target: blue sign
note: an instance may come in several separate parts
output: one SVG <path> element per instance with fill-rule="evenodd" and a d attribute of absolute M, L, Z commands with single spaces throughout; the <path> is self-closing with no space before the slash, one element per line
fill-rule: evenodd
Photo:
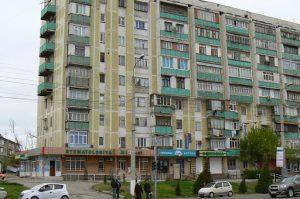
<path fill-rule="evenodd" d="M 189 150 L 173 149 L 159 149 L 158 154 L 158 156 L 165 157 L 196 157 L 197 155 L 196 150 Z"/>

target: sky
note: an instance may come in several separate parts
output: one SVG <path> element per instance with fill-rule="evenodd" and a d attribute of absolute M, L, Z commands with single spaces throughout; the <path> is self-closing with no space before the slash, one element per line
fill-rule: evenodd
<path fill-rule="evenodd" d="M 14 119 L 15 125 L 15 131 L 21 144 L 25 147 L 28 142 L 26 139 L 26 132 L 30 132 L 36 135 L 37 97 L 38 70 L 39 64 L 39 49 L 40 45 L 39 32 L 41 24 L 40 17 L 41 6 L 40 1 L 34 0 L 10 0 L 2 3 L 0 15 L 0 25 L 1 29 L 0 34 L 0 132 L 4 137 L 15 140 L 10 128 L 10 121 Z M 216 0 L 209 0 L 209 1 L 257 13 L 290 21 L 300 23 L 300 14 L 299 10 L 300 4 L 299 0 Z"/>

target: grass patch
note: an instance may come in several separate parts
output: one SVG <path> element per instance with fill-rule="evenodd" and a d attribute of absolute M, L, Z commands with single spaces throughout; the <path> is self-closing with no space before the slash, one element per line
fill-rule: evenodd
<path fill-rule="evenodd" d="M 28 188 L 20 184 L 16 183 L 12 183 L 2 182 L 4 183 L 0 183 L 0 187 L 4 187 L 5 191 L 7 191 L 8 196 L 7 199 L 16 199 L 20 197 L 20 194 L 23 190 L 28 189 Z"/>
<path fill-rule="evenodd" d="M 160 198 L 175 198 L 177 197 L 175 191 L 177 181 L 175 180 L 172 181 L 168 181 L 158 182 L 157 187 L 157 191 L 159 199 Z M 193 194 L 193 189 L 194 181 L 180 181 L 181 193 L 181 198 L 184 197 L 197 197 L 195 196 L 197 195 Z M 109 180 L 107 184 L 102 183 L 94 185 L 92 188 L 97 191 L 101 192 L 110 193 L 110 195 L 112 190 L 111 189 L 110 182 Z M 126 198 L 131 198 L 131 196 L 129 192 L 130 187 L 130 183 L 128 182 L 122 182 L 121 191 L 120 189 L 120 194 Z M 253 181 L 249 182 L 248 183 L 246 179 L 247 189 L 247 194 L 251 194 L 255 193 L 255 186 L 257 182 L 253 182 Z M 240 182 L 231 182 L 233 188 L 234 194 L 238 194 L 238 191 Z M 153 181 L 151 185 L 151 190 L 154 191 L 154 186 Z M 143 182 L 142 184 L 142 188 L 144 186 Z M 143 198 L 145 194 L 144 192 L 144 194 Z"/>

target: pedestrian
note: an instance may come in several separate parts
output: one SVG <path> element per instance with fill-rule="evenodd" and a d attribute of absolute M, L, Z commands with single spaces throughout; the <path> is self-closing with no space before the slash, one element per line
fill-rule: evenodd
<path fill-rule="evenodd" d="M 116 179 L 114 176 L 111 182 L 112 192 L 113 199 L 114 199 L 118 198 L 116 197 L 117 185 Z"/>
<path fill-rule="evenodd" d="M 117 183 L 116 196 L 117 198 L 121 198 L 119 196 L 120 189 L 121 187 L 121 183 L 118 179 L 117 177 L 116 182 Z"/>
<path fill-rule="evenodd" d="M 151 190 L 151 186 L 148 178 L 147 178 L 145 183 L 144 186 L 144 190 L 146 194 L 146 199 L 150 199 L 152 194 Z"/>
<path fill-rule="evenodd" d="M 143 191 L 141 184 L 141 182 L 142 181 L 138 180 L 136 185 L 135 186 L 135 191 L 134 189 L 135 194 L 135 198 L 138 199 L 142 199 L 142 195 Z"/>

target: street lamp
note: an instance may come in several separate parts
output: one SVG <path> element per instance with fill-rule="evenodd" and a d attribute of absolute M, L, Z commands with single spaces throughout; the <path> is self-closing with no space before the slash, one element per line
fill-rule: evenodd
<path fill-rule="evenodd" d="M 135 143 L 135 78 L 134 74 L 136 65 L 146 56 L 143 54 L 141 54 L 135 62 L 133 69 L 132 82 L 132 120 L 132 137 L 131 156 L 131 175 L 130 188 L 130 192 L 132 196 L 134 196 L 135 180 L 135 173 L 136 175 L 135 169 L 136 171 L 135 164 L 136 155 L 135 146 L 136 148 Z"/>

